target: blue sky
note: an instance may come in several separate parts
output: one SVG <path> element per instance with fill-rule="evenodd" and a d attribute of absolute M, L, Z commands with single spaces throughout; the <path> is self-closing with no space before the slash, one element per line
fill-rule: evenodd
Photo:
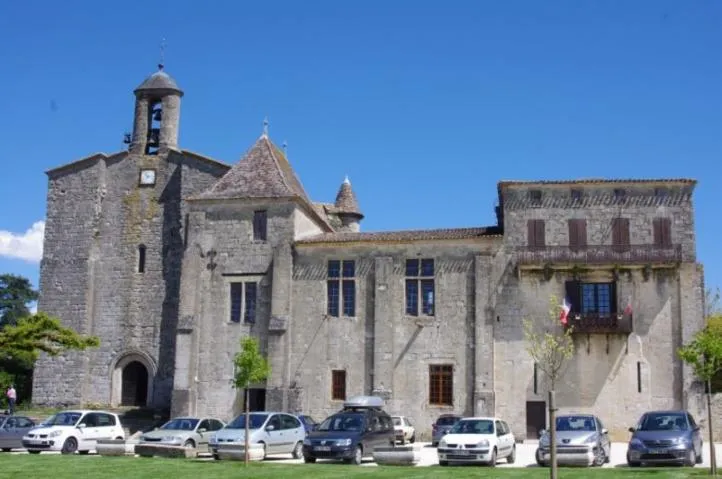
<path fill-rule="evenodd" d="M 343 178 L 348 173 L 366 217 L 362 229 L 373 230 L 482 225 L 494 223 L 495 183 L 503 179 L 566 179 L 582 177 L 691 177 L 700 180 L 695 196 L 699 260 L 705 264 L 707 285 L 722 285 L 722 261 L 714 249 L 722 230 L 718 222 L 722 111 L 722 1 L 708 0 L 688 2 L 656 0 L 456 1 L 270 1 L 260 2 L 167 0 L 110 2 L 6 1 L 0 9 L 0 132 L 4 171 L 0 178 L 0 271 L 25 275 L 37 284 L 47 182 L 43 171 L 98 151 L 111 152 L 123 149 L 122 135 L 132 127 L 133 89 L 157 67 L 160 39 L 166 37 L 166 69 L 184 89 L 180 141 L 183 147 L 234 163 L 261 133 L 263 117 L 270 118 L 270 135 L 279 145 L 286 139 L 290 159 L 314 201 L 332 201 Z"/>

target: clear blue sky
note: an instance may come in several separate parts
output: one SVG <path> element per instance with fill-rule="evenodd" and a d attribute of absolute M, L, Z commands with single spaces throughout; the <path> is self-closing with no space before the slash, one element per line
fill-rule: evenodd
<path fill-rule="evenodd" d="M 504 179 L 537 179 L 589 177 L 691 177 L 700 180 L 695 196 L 698 256 L 705 265 L 708 285 L 722 285 L 722 261 L 714 249 L 722 232 L 719 222 L 722 136 L 722 2 L 716 0 L 502 1 L 267 1 L 263 2 L 162 0 L 112 2 L 106 1 L 5 1 L 0 12 L 0 142 L 4 172 L 0 177 L 0 244 L 12 237 L 14 246 L 0 258 L 0 271 L 26 275 L 37 282 L 38 263 L 10 257 L 34 239 L 23 234 L 44 217 L 47 180 L 43 171 L 98 151 L 111 152 L 123 149 L 122 135 L 132 127 L 133 89 L 157 67 L 160 39 L 167 38 L 166 69 L 185 91 L 181 112 L 181 146 L 229 162 L 235 162 L 261 133 L 263 117 L 269 116 L 271 137 L 279 144 L 287 140 L 290 159 L 314 201 L 332 201 L 344 176 L 348 173 L 365 214 L 364 231 L 492 224 L 497 181 Z"/>

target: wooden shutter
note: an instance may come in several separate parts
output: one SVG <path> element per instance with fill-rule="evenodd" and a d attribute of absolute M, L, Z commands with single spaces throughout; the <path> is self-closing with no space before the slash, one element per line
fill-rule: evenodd
<path fill-rule="evenodd" d="M 532 247 L 536 246 L 536 233 L 535 220 L 528 220 L 527 223 L 527 242 L 528 246 Z"/>
<path fill-rule="evenodd" d="M 580 283 L 577 281 L 565 281 L 565 289 L 566 297 L 571 304 L 571 309 L 570 313 L 576 313 L 581 311 L 581 306 Z"/>
<path fill-rule="evenodd" d="M 536 247 L 545 247 L 545 224 L 544 220 L 535 220 L 535 227 L 536 231 L 535 233 Z"/>
<path fill-rule="evenodd" d="M 617 246 L 617 249 L 626 250 L 625 246 L 629 246 L 630 242 L 629 221 L 627 218 L 614 218 L 612 225 L 612 241 L 613 245 Z"/>
<path fill-rule="evenodd" d="M 569 241 L 569 245 L 572 250 L 576 250 L 579 246 L 578 241 L 579 237 L 578 232 L 578 220 L 572 219 L 568 219 Z"/>
<path fill-rule="evenodd" d="M 665 247 L 671 245 L 671 222 L 669 218 L 654 218 L 653 223 L 653 231 L 654 245 L 660 247 Z"/>
<path fill-rule="evenodd" d="M 616 315 L 619 310 L 618 304 L 617 293 L 617 284 L 618 283 L 614 282 L 610 284 L 610 292 L 611 314 Z"/>

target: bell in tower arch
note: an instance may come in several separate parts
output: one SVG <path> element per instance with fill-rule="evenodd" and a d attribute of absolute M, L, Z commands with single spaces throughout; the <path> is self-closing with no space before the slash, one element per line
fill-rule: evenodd
<path fill-rule="evenodd" d="M 162 119 L 162 109 L 160 108 L 156 109 L 155 109 L 153 113 L 153 120 L 156 121 L 160 122 Z"/>

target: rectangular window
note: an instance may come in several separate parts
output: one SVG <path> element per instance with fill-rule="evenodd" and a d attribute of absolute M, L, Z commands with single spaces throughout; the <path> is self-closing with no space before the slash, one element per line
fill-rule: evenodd
<path fill-rule="evenodd" d="M 249 323 L 256 323 L 258 284 L 257 282 L 234 282 L 230 284 L 230 321 L 236 323 L 240 323 L 242 317 L 244 322 Z"/>
<path fill-rule="evenodd" d="M 576 281 L 566 281 L 566 296 L 571 305 L 571 313 L 578 314 L 603 317 L 608 317 L 617 313 L 616 287 L 616 283 L 584 283 Z"/>
<path fill-rule="evenodd" d="M 263 210 L 259 210 L 254 212 L 253 223 L 253 239 L 257 241 L 267 241 L 267 211 Z"/>
<path fill-rule="evenodd" d="M 612 241 L 613 249 L 619 252 L 628 251 L 630 244 L 630 239 L 629 218 L 614 218 L 612 221 Z"/>
<path fill-rule="evenodd" d="M 583 191 L 580 189 L 572 189 L 570 193 L 571 198 L 572 202 L 576 203 L 580 202 L 583 198 Z"/>
<path fill-rule="evenodd" d="M 140 273 L 144 273 L 145 269 L 146 257 L 146 246 L 144 245 L 139 245 L 138 248 L 138 272 Z"/>
<path fill-rule="evenodd" d="M 242 309 L 243 297 L 243 283 L 237 282 L 230 284 L 230 318 L 231 322 L 240 323 Z"/>
<path fill-rule="evenodd" d="M 586 219 L 568 219 L 569 239 L 569 245 L 572 250 L 586 249 L 587 244 L 587 236 Z"/>
<path fill-rule="evenodd" d="M 642 363 L 638 361 L 637 364 L 637 385 L 638 393 L 642 393 Z"/>
<path fill-rule="evenodd" d="M 534 365 L 533 374 L 533 392 L 534 394 L 538 394 L 538 365 L 535 361 Z"/>
<path fill-rule="evenodd" d="M 433 259 L 407 259 L 406 264 L 406 314 L 413 316 L 425 315 L 426 316 L 434 316 L 435 278 L 435 267 Z"/>
<path fill-rule="evenodd" d="M 653 229 L 654 245 L 658 247 L 670 247 L 672 243 L 671 238 L 671 220 L 668 218 L 653 218 Z"/>
<path fill-rule="evenodd" d="M 329 260 L 327 266 L 327 313 L 329 316 L 338 317 L 342 314 L 347 317 L 355 317 L 355 305 L 356 301 L 355 294 L 356 290 L 355 285 L 355 260 Z"/>
<path fill-rule="evenodd" d="M 545 224 L 544 220 L 535 219 L 527 220 L 528 234 L 528 246 L 534 248 L 543 248 L 545 245 Z"/>
<path fill-rule="evenodd" d="M 621 204 L 625 202 L 626 198 L 626 191 L 623 189 L 614 189 L 614 193 L 613 191 L 615 201 L 617 204 Z"/>
<path fill-rule="evenodd" d="M 540 190 L 531 190 L 528 192 L 529 198 L 530 206 L 541 206 L 542 204 L 542 191 Z"/>
<path fill-rule="evenodd" d="M 429 403 L 432 405 L 444 405 L 453 406 L 453 365 L 429 365 Z"/>
<path fill-rule="evenodd" d="M 248 323 L 255 323 L 256 321 L 257 288 L 257 282 L 246 282 L 245 285 L 245 290 L 244 317 L 244 321 Z"/>
<path fill-rule="evenodd" d="M 332 370 L 332 400 L 346 400 L 346 370 Z"/>

